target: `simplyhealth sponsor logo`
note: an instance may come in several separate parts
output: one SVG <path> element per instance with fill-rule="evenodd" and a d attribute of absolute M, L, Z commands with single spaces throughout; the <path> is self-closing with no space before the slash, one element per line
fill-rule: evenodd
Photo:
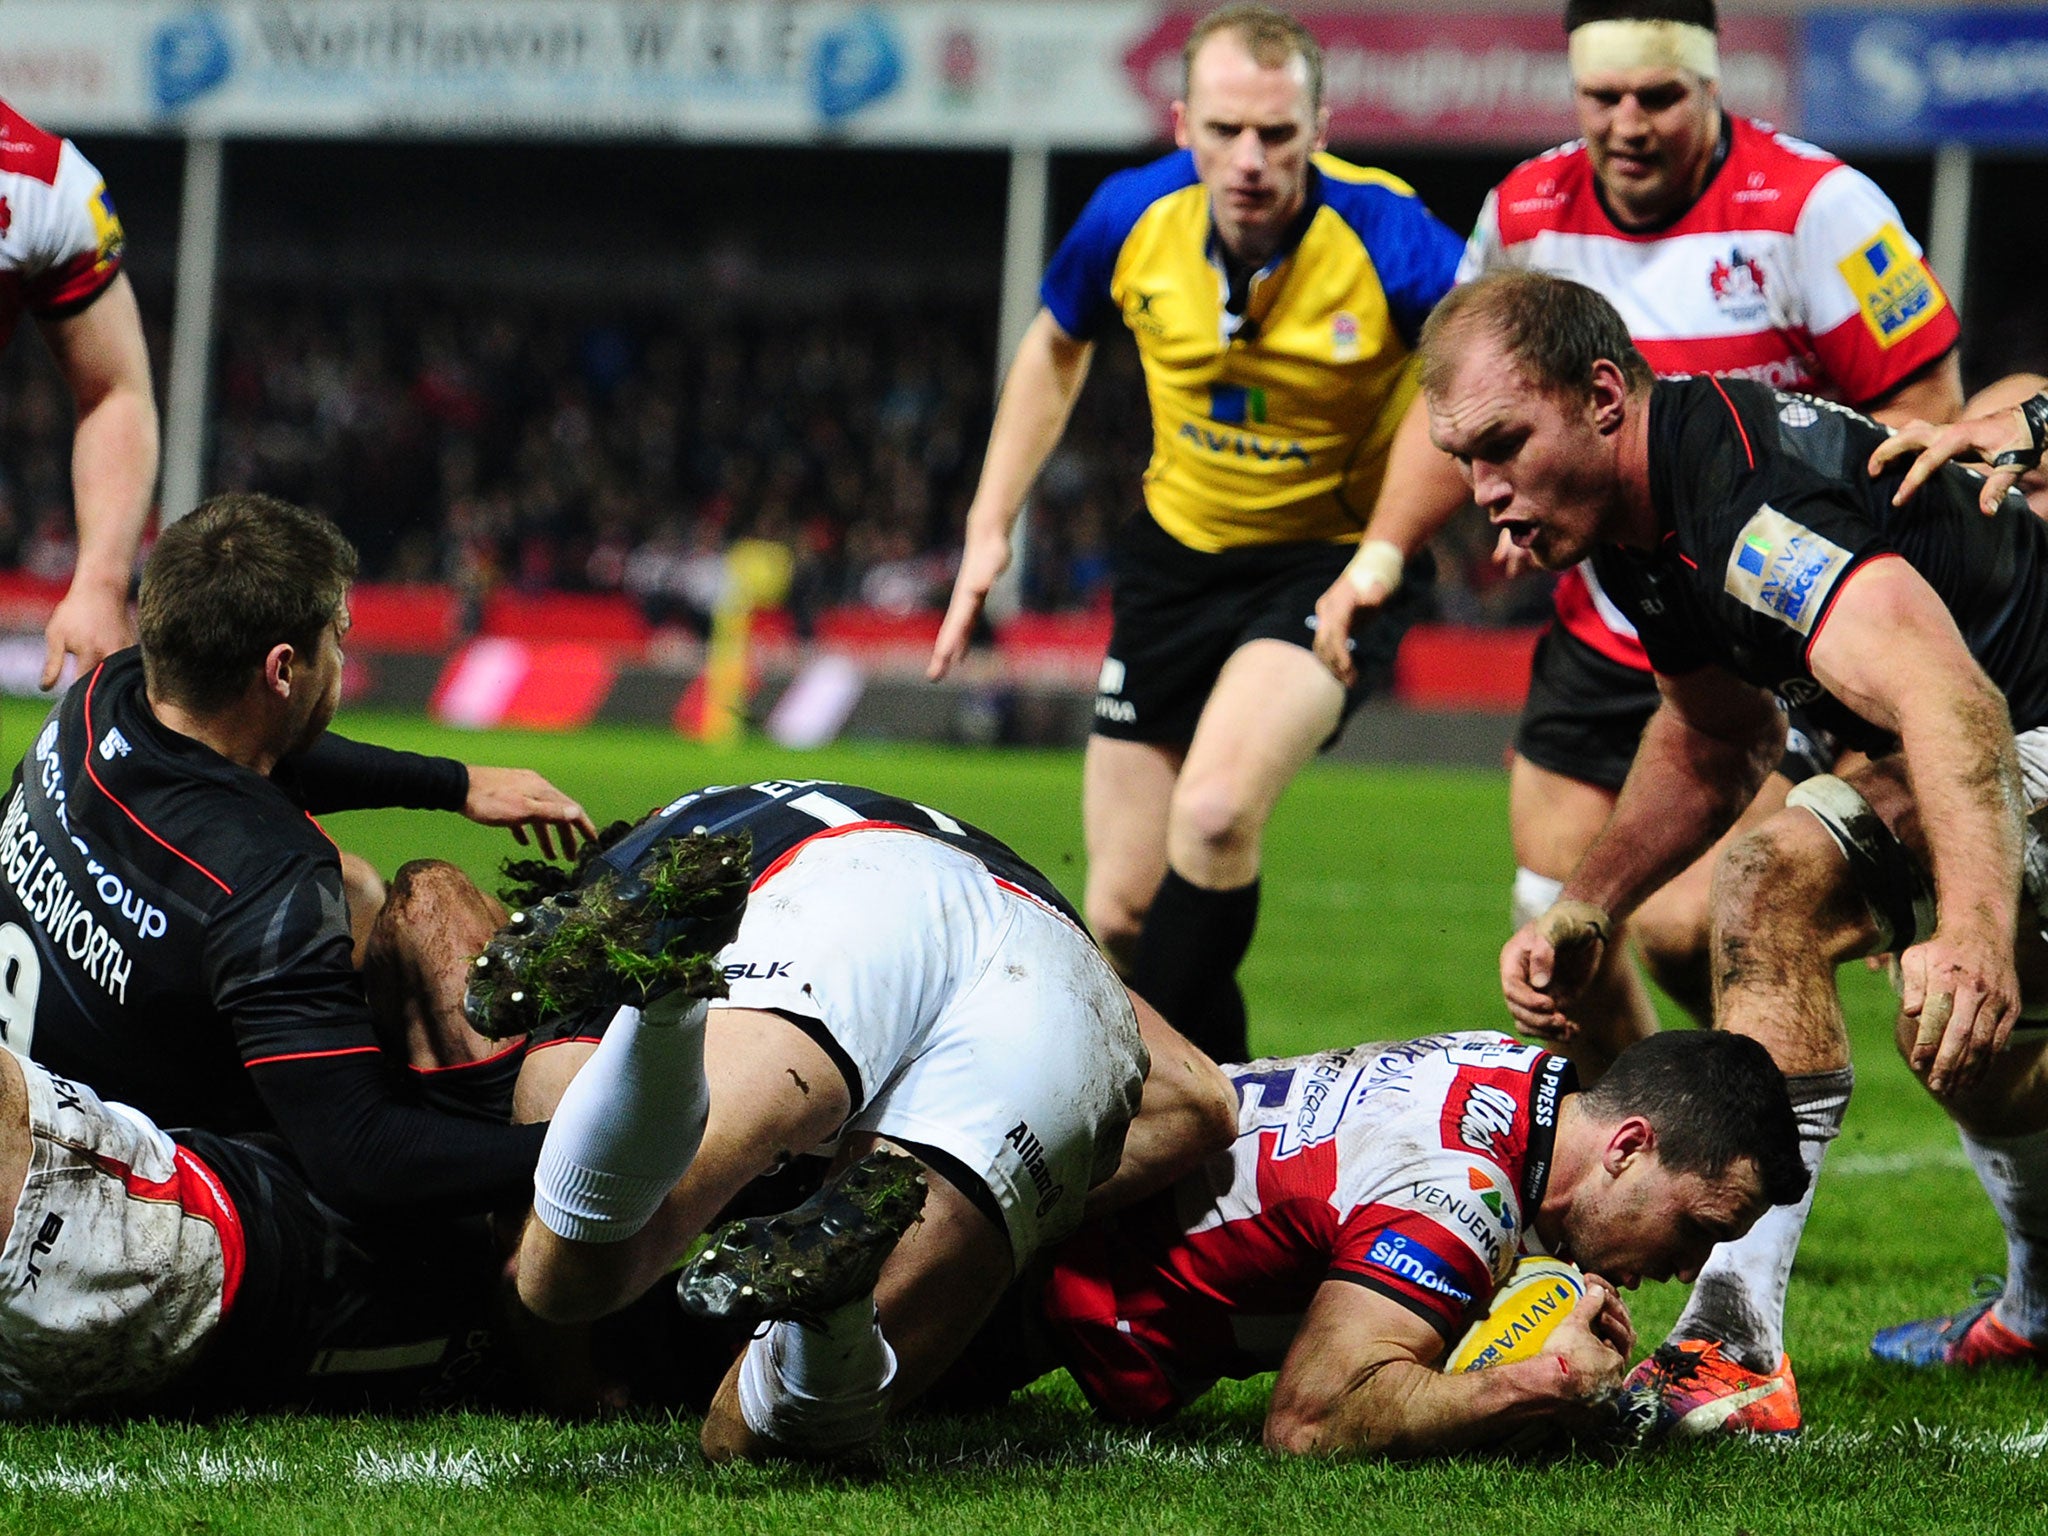
<path fill-rule="evenodd" d="M 1399 1233 L 1389 1232 L 1377 1238 L 1366 1260 L 1405 1282 L 1462 1305 L 1472 1302 L 1471 1293 L 1459 1284 L 1449 1264 L 1430 1248 Z"/>

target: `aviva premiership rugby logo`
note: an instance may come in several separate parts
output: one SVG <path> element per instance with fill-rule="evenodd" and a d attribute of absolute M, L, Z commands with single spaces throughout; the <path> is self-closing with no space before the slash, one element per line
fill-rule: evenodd
<path fill-rule="evenodd" d="M 1945 300 L 1920 259 L 1897 224 L 1886 224 L 1869 240 L 1837 265 L 1858 303 L 1865 322 L 1880 345 L 1888 349 L 1917 331 L 1945 307 Z"/>
<path fill-rule="evenodd" d="M 1827 595 L 1851 557 L 1848 551 L 1779 513 L 1766 502 L 1743 527 L 1726 568 L 1725 591 L 1746 606 L 1784 622 L 1799 633 L 1810 636 Z"/>

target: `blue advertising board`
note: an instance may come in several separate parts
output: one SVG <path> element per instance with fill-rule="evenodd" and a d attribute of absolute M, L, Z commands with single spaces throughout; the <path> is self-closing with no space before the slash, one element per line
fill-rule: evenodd
<path fill-rule="evenodd" d="M 1801 23 L 1800 82 L 1801 134 L 1835 150 L 1853 147 L 1912 150 L 1943 144 L 2018 148 L 2048 146 L 2048 8 L 1977 8 L 1949 10 L 1833 11 L 1809 15 Z"/>

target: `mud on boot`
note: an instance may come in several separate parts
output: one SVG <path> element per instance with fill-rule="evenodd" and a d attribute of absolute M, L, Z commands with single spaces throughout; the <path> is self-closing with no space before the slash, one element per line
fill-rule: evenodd
<path fill-rule="evenodd" d="M 675 837 L 661 844 L 644 867 L 623 874 L 607 867 L 590 882 L 513 914 L 472 965 L 464 998 L 464 1015 L 479 1034 L 495 1039 L 527 1033 L 558 1017 L 631 1005 L 641 1008 L 673 992 L 695 1000 L 723 997 L 727 991 L 715 957 L 736 935 L 749 894 L 751 838 L 743 835 Z"/>
<path fill-rule="evenodd" d="M 882 1268 L 904 1234 L 921 1215 L 928 1187 L 922 1164 L 906 1154 L 879 1147 L 837 1174 L 804 1204 L 784 1213 L 734 1222 L 717 1231 L 677 1278 L 677 1295 L 684 1310 L 698 1317 L 748 1323 L 780 1319 L 811 1321 L 873 1290 Z"/>

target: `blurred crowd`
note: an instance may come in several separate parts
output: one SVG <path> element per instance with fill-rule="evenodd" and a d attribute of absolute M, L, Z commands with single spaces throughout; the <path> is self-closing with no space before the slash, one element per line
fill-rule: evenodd
<path fill-rule="evenodd" d="M 944 606 L 988 430 L 995 378 L 992 306 L 958 299 L 844 305 L 798 312 L 659 312 L 506 296 L 409 291 L 374 294 L 238 287 L 222 302 L 210 486 L 270 492 L 330 514 L 362 550 L 365 579 L 447 583 L 476 603 L 496 587 L 626 593 L 653 622 L 703 631 L 725 581 L 723 550 L 739 537 L 782 542 L 793 555 L 789 605 L 801 632 L 822 608 L 849 603 L 902 612 Z M 1103 347 L 1064 443 L 1047 466 L 1034 500 L 1024 602 L 1037 611 L 1084 609 L 1106 604 L 1109 539 L 1135 500 L 1150 436 L 1136 354 L 1120 336 Z M 39 344 L 26 334 L 0 364 L 0 564 L 55 578 L 69 571 L 68 405 Z M 1439 543 L 1441 616 L 1470 623 L 1532 621 L 1544 612 L 1541 582 L 1502 583 L 1490 561 L 1491 540 L 1476 514 Z M 165 337 L 151 327 L 160 368 Z"/>

